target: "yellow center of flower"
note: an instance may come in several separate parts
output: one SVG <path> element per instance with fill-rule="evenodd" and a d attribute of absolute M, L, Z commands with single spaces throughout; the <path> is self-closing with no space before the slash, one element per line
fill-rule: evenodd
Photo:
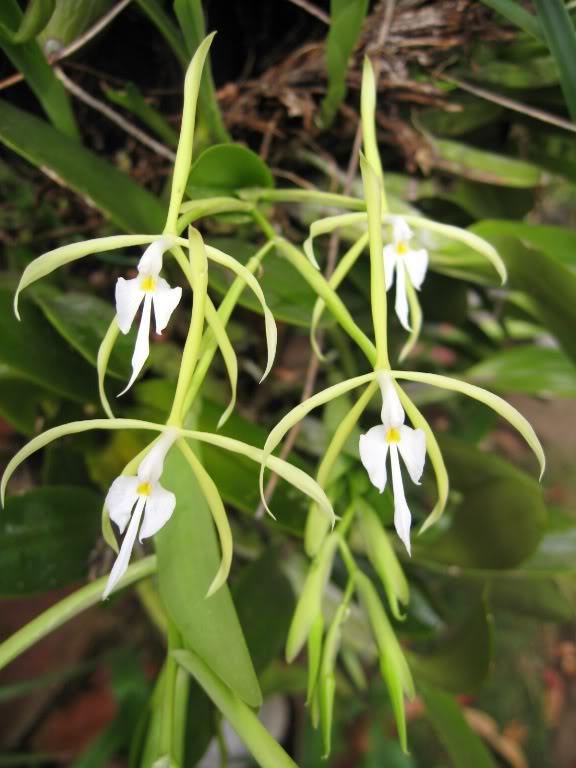
<path fill-rule="evenodd" d="M 408 251 L 408 246 L 406 242 L 404 241 L 399 241 L 401 242 L 397 243 L 396 248 L 397 254 L 401 255 L 405 255 Z"/>
<path fill-rule="evenodd" d="M 401 438 L 399 429 L 395 428 L 389 428 L 386 434 L 386 441 L 389 443 L 399 443 Z"/>
<path fill-rule="evenodd" d="M 149 482 L 138 484 L 137 489 L 137 493 L 142 496 L 146 496 L 147 497 L 151 495 L 153 488 L 152 484 Z"/>
<path fill-rule="evenodd" d="M 142 278 L 140 285 L 141 290 L 148 292 L 154 292 L 156 287 L 156 282 L 153 276 L 147 276 Z"/>

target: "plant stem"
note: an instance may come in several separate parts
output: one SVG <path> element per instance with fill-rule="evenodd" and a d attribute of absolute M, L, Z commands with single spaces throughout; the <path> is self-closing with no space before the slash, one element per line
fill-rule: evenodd
<path fill-rule="evenodd" d="M 190 269 L 194 295 L 193 306 L 189 331 L 185 344 L 173 403 L 170 415 L 168 419 L 168 425 L 181 426 L 185 413 L 185 403 L 188 391 L 198 359 L 204 327 L 208 280 L 208 269 L 206 253 L 202 239 L 198 231 L 189 227 L 190 259 Z M 176 249 L 184 255 L 180 248 Z"/>

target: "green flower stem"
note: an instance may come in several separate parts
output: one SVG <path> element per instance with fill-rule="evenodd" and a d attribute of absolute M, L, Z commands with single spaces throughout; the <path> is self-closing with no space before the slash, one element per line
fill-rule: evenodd
<path fill-rule="evenodd" d="M 258 202 L 298 203 L 323 205 L 338 208 L 361 211 L 365 210 L 365 205 L 364 201 L 358 198 L 334 193 L 324 192 L 320 190 L 286 189 L 258 189 L 247 191 L 242 193 L 243 199 Z"/>
<path fill-rule="evenodd" d="M 253 756 L 256 762 L 263 768 L 297 768 L 295 763 L 268 732 L 251 709 L 222 682 L 198 656 L 191 652 L 180 650 L 173 652 L 177 662 L 191 675 L 195 678 L 223 715 L 230 723 Z"/>
<path fill-rule="evenodd" d="M 201 387 L 217 349 L 218 343 L 212 331 L 207 330 L 203 339 L 199 359 L 184 401 L 183 410 L 183 419 L 189 411 Z M 243 278 L 237 276 L 220 305 L 217 312 L 224 329 L 246 285 Z M 269 241 L 248 261 L 246 268 L 251 274 L 255 274 L 265 256 L 273 247 L 273 243 Z"/>
<path fill-rule="evenodd" d="M 215 33 L 211 33 L 199 46 L 187 70 L 184 85 L 184 106 L 179 140 L 174 168 L 169 207 L 164 234 L 175 234 L 178 217 L 188 178 L 192 161 L 194 131 L 197 102 L 204 63 Z"/>
<path fill-rule="evenodd" d="M 230 381 L 232 392 L 231 400 L 229 405 L 220 421 L 220 425 L 227 419 L 235 404 L 237 376 L 237 359 L 233 348 L 221 322 L 218 314 L 209 296 L 205 296 L 205 318 L 213 333 L 224 360 Z M 172 252 L 193 290 L 194 290 L 194 275 L 191 266 L 180 246 L 173 246 Z M 183 413 L 188 412 L 185 404 L 187 400 L 185 395 L 183 406 Z"/>
<path fill-rule="evenodd" d="M 107 575 L 81 588 L 49 608 L 11 636 L 0 645 L 0 670 L 40 640 L 87 609 L 99 603 L 108 579 Z M 118 588 L 124 588 L 150 576 L 156 571 L 156 556 L 149 556 L 130 565 L 121 580 Z"/>
<path fill-rule="evenodd" d="M 192 281 L 194 288 L 194 298 L 190 326 L 183 352 L 176 390 L 168 424 L 181 426 L 184 415 L 184 405 L 189 386 L 198 360 L 204 326 L 208 281 L 208 268 L 206 252 L 202 238 L 197 230 L 189 228 L 190 256 L 190 266 Z"/>
<path fill-rule="evenodd" d="M 338 547 L 343 561 L 348 572 L 350 578 L 346 593 L 348 593 L 348 588 L 353 589 L 353 582 L 358 569 L 351 551 L 344 537 L 340 535 L 338 543 Z M 351 593 L 348 599 L 350 599 Z M 344 599 L 346 600 L 346 595 Z"/>
<path fill-rule="evenodd" d="M 361 92 L 361 115 L 364 153 L 368 162 L 376 174 L 380 182 L 380 190 L 383 212 L 387 213 L 388 209 L 384 180 L 384 175 L 378 147 L 376 132 L 376 101 L 377 91 L 373 68 L 369 59 L 365 57 L 364 61 Z"/>
<path fill-rule="evenodd" d="M 309 261 L 306 256 L 288 241 L 282 238 L 277 238 L 275 242 L 277 248 L 305 279 L 334 315 L 337 321 L 348 334 L 360 347 L 372 364 L 376 362 L 376 350 L 373 344 L 354 321 L 350 313 L 340 298 L 330 287 L 327 281 Z"/>
<path fill-rule="evenodd" d="M 178 667 L 172 652 L 181 646 L 181 638 L 179 633 L 174 624 L 169 620 L 168 635 L 168 650 L 165 665 L 160 741 L 160 754 L 169 758 L 171 766 L 173 763 L 173 744 L 175 701 L 175 691 L 177 671 Z"/>
<path fill-rule="evenodd" d="M 389 369 L 390 365 L 388 357 L 387 336 L 387 303 L 383 251 L 381 200 L 380 192 L 382 184 L 369 162 L 361 155 L 360 162 L 368 216 L 368 225 L 371 272 L 370 286 L 371 290 L 371 305 L 377 354 L 375 366 L 379 369 Z"/>

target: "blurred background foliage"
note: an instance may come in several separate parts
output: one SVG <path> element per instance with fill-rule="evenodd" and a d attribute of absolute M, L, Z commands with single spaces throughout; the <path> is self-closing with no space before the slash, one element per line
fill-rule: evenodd
<path fill-rule="evenodd" d="M 243 188 L 311 187 L 362 195 L 354 161 L 362 58 L 367 52 L 379 66 L 378 136 L 393 211 L 417 208 L 434 219 L 470 228 L 496 245 L 510 272 L 509 286 L 497 289 L 489 271 L 464 247 L 429 235 L 433 271 L 423 293 L 424 331 L 409 368 L 448 373 L 500 393 L 528 415 L 545 444 L 550 466 L 540 487 L 534 478 L 535 464 L 515 435 L 479 404 L 414 386 L 409 391 L 439 433 L 452 484 L 449 515 L 415 545 L 412 560 L 402 559 L 412 590 L 407 619 L 396 624 L 418 682 L 419 697 L 408 709 L 411 756 L 399 751 L 385 688 L 369 662 L 375 654 L 363 614 L 354 611 L 345 625 L 331 766 L 568 768 L 576 762 L 575 520 L 576 348 L 576 43 L 573 2 L 498 0 L 275 0 L 121 0 L 3 0 L 0 9 L 0 142 L 0 226 L 4 264 L 0 280 L 0 448 L 4 461 L 29 437 L 53 425 L 100 413 L 95 368 L 98 345 L 113 316 L 114 280 L 136 266 L 136 252 L 103 254 L 69 267 L 27 292 L 18 324 L 12 313 L 12 296 L 22 268 L 39 253 L 66 242 L 118 232 L 158 232 L 165 212 L 167 184 L 179 127 L 183 70 L 207 30 L 218 30 L 198 106 L 197 161 L 189 178 L 188 196 L 238 195 Z M 154 685 L 162 658 L 162 637 L 154 630 L 154 595 L 145 584 L 105 606 L 92 608 L 5 669 L 0 680 L 0 765 L 144 765 L 154 730 Z M 99 538 L 101 500 L 111 480 L 143 444 L 135 434 L 86 434 L 55 444 L 19 471 L 0 521 L 0 631 L 3 638 L 87 579 L 106 573 L 112 556 Z M 273 494 L 276 522 L 258 517 L 258 467 L 206 446 L 202 458 L 225 500 L 233 523 L 236 555 L 231 587 L 234 604 L 266 700 L 263 717 L 303 768 L 319 767 L 322 745 L 304 710 L 305 665 L 285 665 L 281 649 L 306 568 L 301 542 L 306 509 L 303 497 L 280 483 Z M 257 387 L 265 346 L 257 302 L 244 295 L 229 327 L 240 362 L 239 406 L 223 432 L 261 446 L 269 429 L 301 396 L 307 381 L 317 388 L 361 372 L 359 356 L 325 313 L 321 330 L 328 362 L 315 366 L 307 335 L 316 294 L 286 261 L 272 256 L 258 276 L 280 327 L 280 357 L 267 386 Z M 187 321 L 184 312 L 152 348 L 148 374 L 116 408 L 120 415 L 162 419 L 168 411 Z M 186 766 L 196 764 L 215 735 L 203 765 L 244 765 L 199 687 L 191 690 Z M 386 524 L 392 521 L 391 499 L 372 490 L 358 459 L 356 432 L 341 457 L 329 490 L 333 499 L 364 498 Z M 306 419 L 290 458 L 312 474 L 349 402 L 339 402 Z M 201 224 L 206 239 L 244 262 L 256 251 L 257 233 L 242 212 L 209 218 Z M 301 243 L 312 220 L 332 210 L 270 203 L 267 213 L 294 242 Z M 339 293 L 365 331 L 370 332 L 368 265 L 360 263 Z M 214 428 L 228 393 L 223 365 L 214 364 L 197 416 L 200 427 Z M 199 567 L 209 568 L 203 535 L 181 531 L 183 568 L 195 595 Z M 115 393 L 128 374 L 133 339 L 121 337 L 110 362 L 108 392 Z M 341 594 L 345 572 L 338 560 L 325 598 L 329 613 Z M 214 299 L 227 292 L 228 276 L 212 268 L 209 285 Z M 436 492 L 426 473 L 423 498 L 413 507 L 422 520 Z M 208 621 L 193 599 L 175 608 L 193 622 Z M 404 332 L 392 321 L 392 347 L 399 352 Z M 197 489 L 186 489 L 195 508 L 204 505 Z M 229 744 L 228 764 L 216 745 Z M 378 580 L 365 556 L 362 567 Z"/>

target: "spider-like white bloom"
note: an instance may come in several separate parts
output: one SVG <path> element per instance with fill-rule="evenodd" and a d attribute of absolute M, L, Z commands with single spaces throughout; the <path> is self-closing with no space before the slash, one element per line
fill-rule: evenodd
<path fill-rule="evenodd" d="M 410 555 L 410 537 L 411 515 L 406 501 L 402 479 L 399 453 L 413 482 L 419 484 L 425 463 L 426 451 L 425 433 L 420 429 L 414 429 L 404 424 L 405 413 L 391 378 L 388 374 L 380 374 L 378 378 L 382 394 L 383 401 L 381 414 L 382 424 L 374 427 L 360 437 L 359 447 L 360 457 L 373 485 L 382 493 L 387 482 L 386 460 L 389 451 L 392 476 L 392 484 L 394 500 L 394 523 L 398 534 Z"/>
<path fill-rule="evenodd" d="M 152 447 L 140 464 L 136 476 L 121 476 L 115 479 L 110 488 L 105 501 L 105 506 L 112 520 L 123 534 L 130 520 L 129 525 L 117 558 L 110 574 L 102 599 L 106 599 L 128 567 L 131 554 L 138 531 L 140 541 L 157 533 L 169 520 L 175 508 L 176 498 L 173 493 L 163 488 L 159 482 L 163 470 L 164 460 L 178 434 L 175 430 L 167 430 Z"/>
<path fill-rule="evenodd" d="M 383 250 L 386 290 L 389 290 L 396 276 L 395 311 L 402 325 L 406 330 L 410 331 L 408 295 L 405 282 L 409 280 L 416 290 L 420 289 L 426 274 L 428 265 L 428 253 L 426 249 L 412 249 L 409 244 L 413 235 L 412 231 L 404 219 L 399 216 L 393 218 L 392 225 L 393 242 L 385 246 Z"/>
<path fill-rule="evenodd" d="M 119 394 L 124 394 L 132 385 L 142 369 L 149 354 L 149 338 L 152 304 L 154 308 L 156 331 L 159 335 L 166 328 L 172 313 L 180 301 L 182 291 L 181 287 L 173 288 L 160 276 L 163 254 L 173 245 L 170 237 L 164 237 L 155 241 L 145 250 L 138 265 L 138 277 L 129 280 L 118 278 L 115 295 L 116 300 L 117 322 L 122 333 L 128 334 L 139 308 L 143 301 L 143 307 L 132 362 L 132 376 L 126 388 Z"/>

